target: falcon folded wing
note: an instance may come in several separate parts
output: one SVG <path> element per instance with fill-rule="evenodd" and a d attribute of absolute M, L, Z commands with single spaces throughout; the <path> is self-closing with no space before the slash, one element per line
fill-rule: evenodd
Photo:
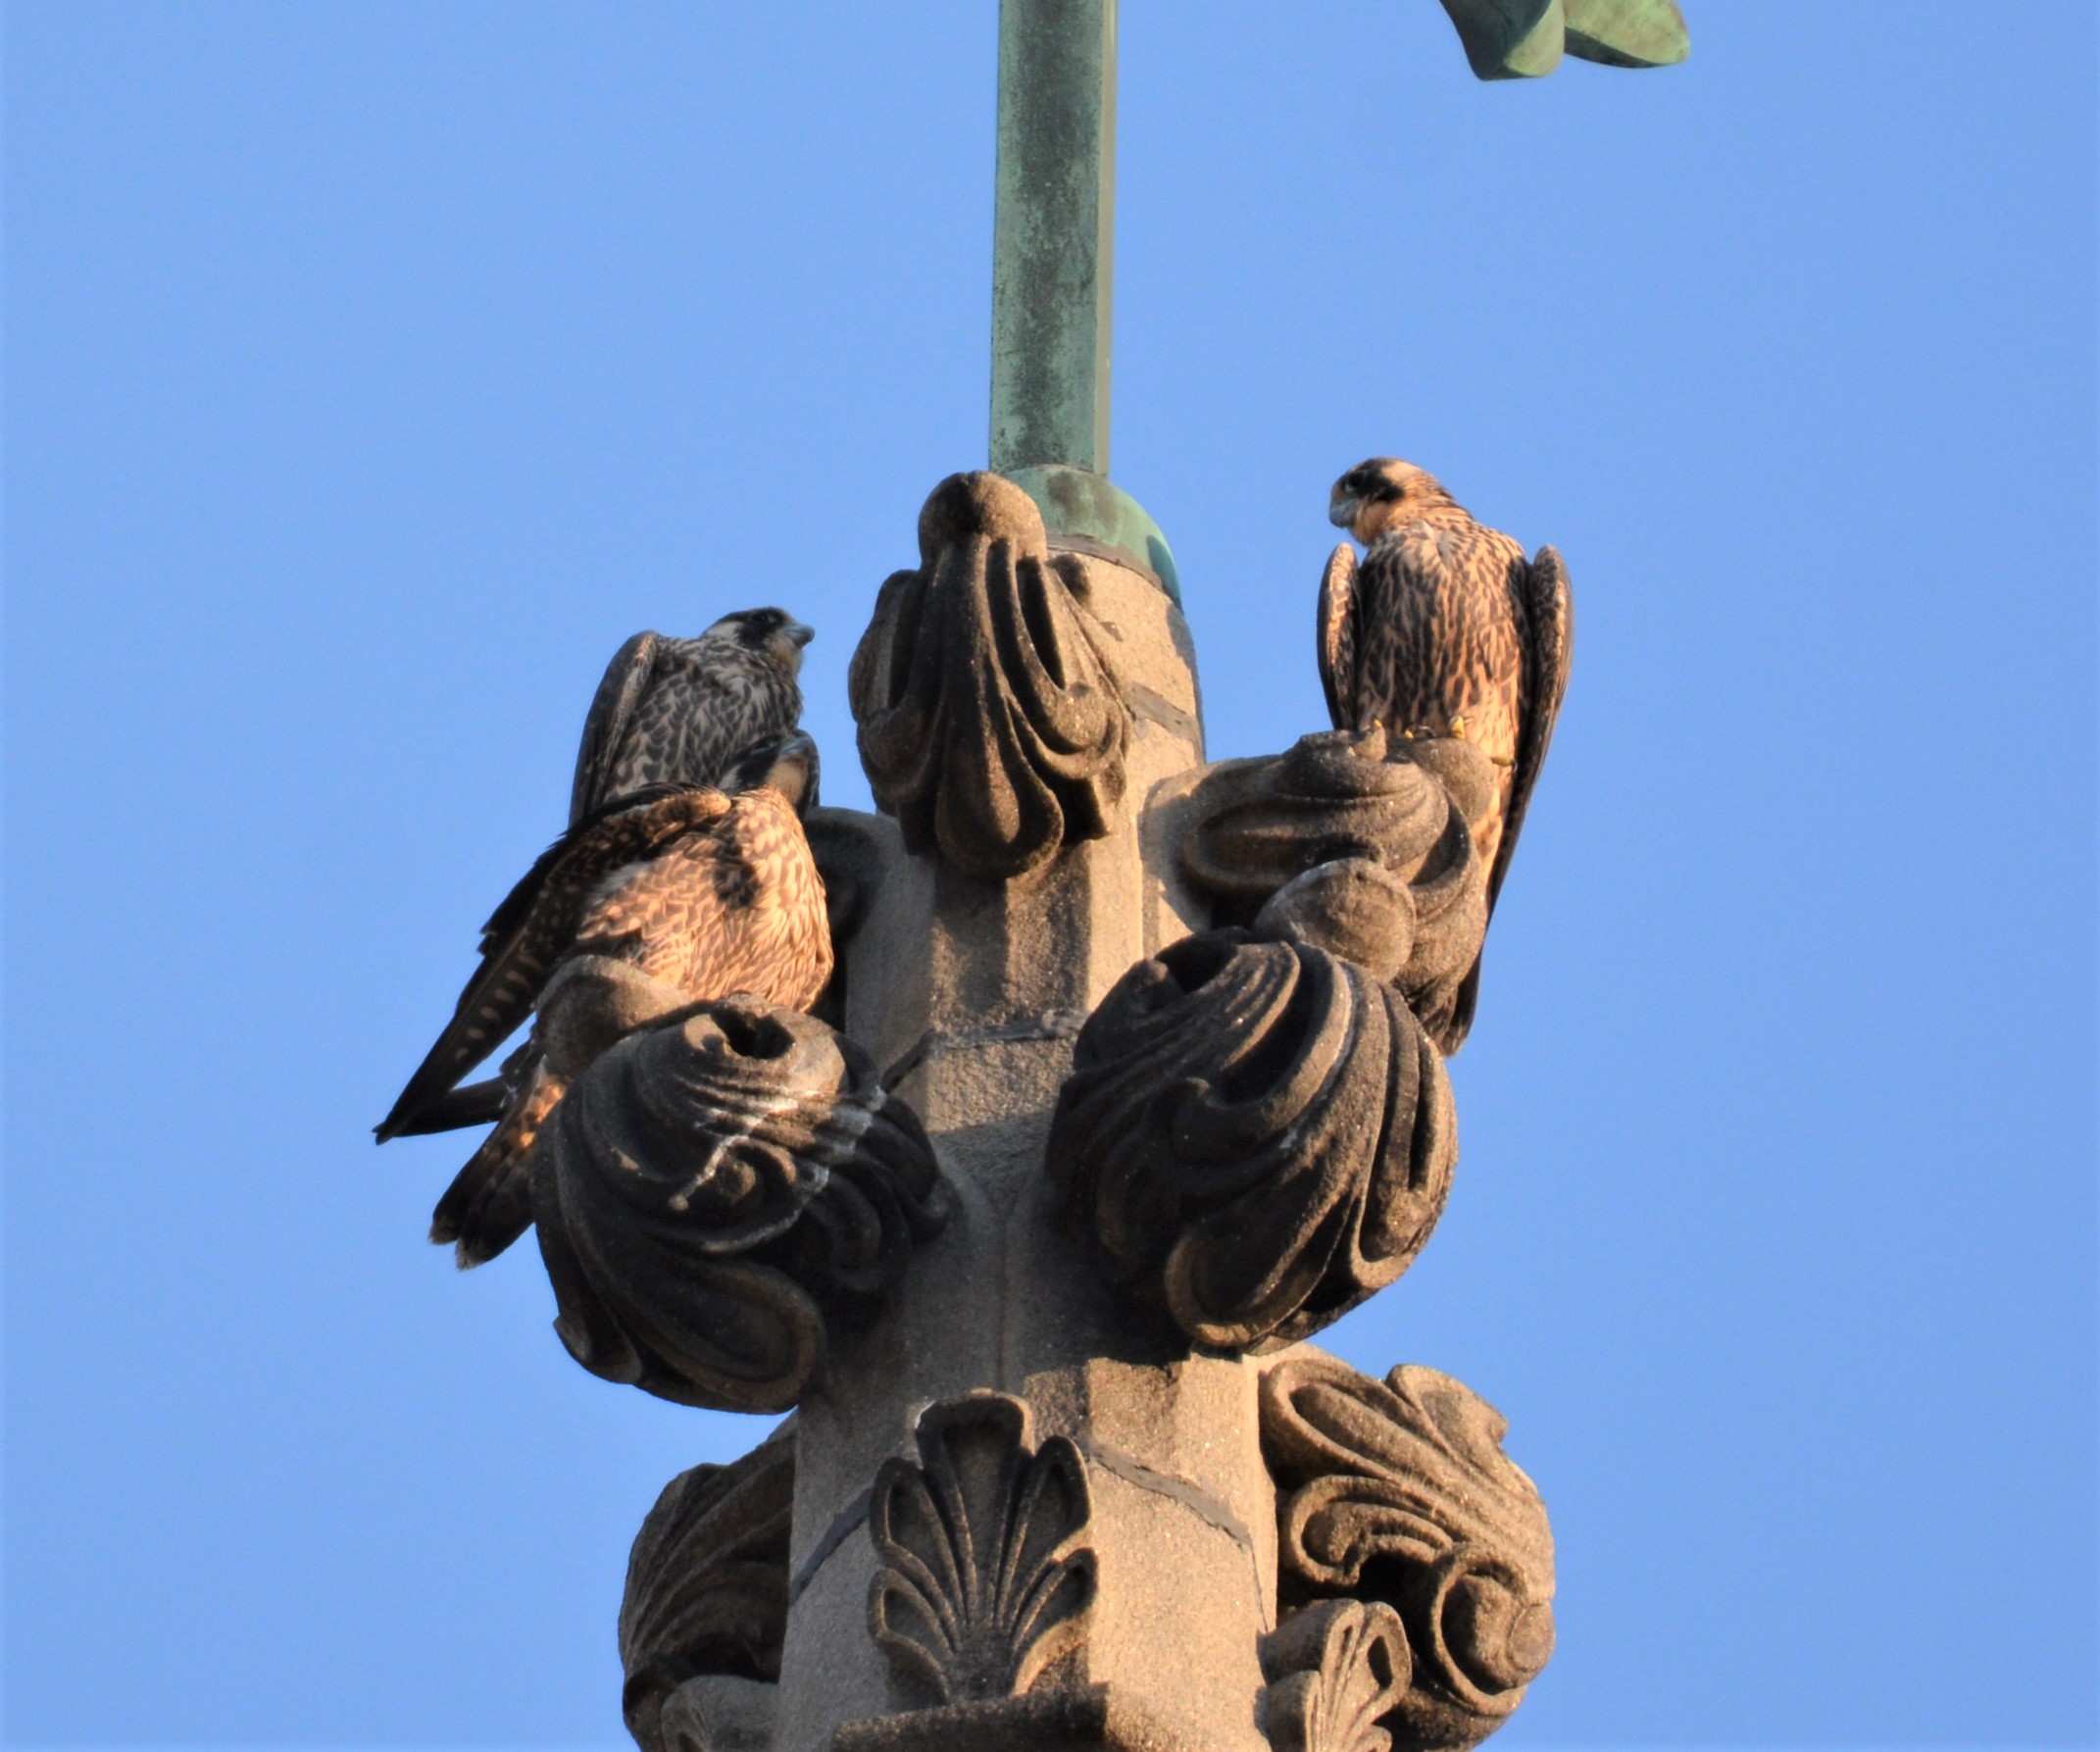
<path fill-rule="evenodd" d="M 1346 542 L 1339 544 L 1326 562 L 1318 600 L 1318 648 L 1320 676 L 1333 726 L 1339 730 L 1362 727 L 1356 722 L 1358 694 L 1355 599 L 1354 590 L 1356 564 L 1353 548 Z"/>
<path fill-rule="evenodd" d="M 729 807 L 728 797 L 711 787 L 656 787 L 630 797 L 573 827 L 544 854 L 499 907 L 483 929 L 481 962 L 462 993 L 454 1015 L 375 1133 L 381 1142 L 410 1130 L 529 1016 L 558 956 L 569 946 L 594 888 L 608 873 L 648 856 L 670 840 L 722 816 Z"/>
<path fill-rule="evenodd" d="M 644 631 L 631 636 L 615 655 L 602 677 L 588 712 L 573 781 L 570 821 L 574 827 L 612 800 L 603 794 L 608 771 L 625 737 L 649 681 L 662 637 L 654 631 Z"/>

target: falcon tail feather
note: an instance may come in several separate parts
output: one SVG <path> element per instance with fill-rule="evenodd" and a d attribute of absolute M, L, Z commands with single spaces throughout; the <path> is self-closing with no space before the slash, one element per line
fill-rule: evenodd
<path fill-rule="evenodd" d="M 508 1078 L 498 1076 L 452 1089 L 393 1126 L 387 1133 L 388 1137 L 433 1134 L 500 1121 L 513 1093 Z"/>
<path fill-rule="evenodd" d="M 728 799 L 714 787 L 660 785 L 623 797 L 562 835 L 504 901 L 484 927 L 481 963 L 463 990 L 454 1014 L 375 1132 L 379 1142 L 407 1133 L 456 1083 L 506 1040 L 530 1014 L 594 882 L 610 871 L 727 811 Z"/>
<path fill-rule="evenodd" d="M 524 1233 L 532 1222 L 529 1153 L 541 1127 L 566 1091 L 566 1082 L 540 1064 L 536 1065 L 529 1079 L 497 1127 L 462 1168 L 433 1211 L 430 1239 L 437 1244 L 454 1243 L 457 1262 L 463 1271 L 497 1257 Z"/>

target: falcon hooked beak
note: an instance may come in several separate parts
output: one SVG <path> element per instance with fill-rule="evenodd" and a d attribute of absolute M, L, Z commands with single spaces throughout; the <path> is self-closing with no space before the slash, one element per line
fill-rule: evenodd
<path fill-rule="evenodd" d="M 772 634 L 767 643 L 775 660 L 790 676 L 799 673 L 803 650 L 815 636 L 813 628 L 795 620 L 785 619 L 780 626 Z"/>

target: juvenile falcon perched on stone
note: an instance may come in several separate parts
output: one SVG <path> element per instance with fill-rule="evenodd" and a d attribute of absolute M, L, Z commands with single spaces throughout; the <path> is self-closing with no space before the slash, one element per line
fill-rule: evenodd
<path fill-rule="evenodd" d="M 701 1001 L 745 992 L 781 1007 L 807 1011 L 831 974 L 832 955 L 824 889 L 800 819 L 817 798 L 816 749 L 799 733 L 782 743 L 760 746 L 723 776 L 731 787 L 654 784 L 573 826 L 536 863 L 483 926 L 481 959 L 449 1023 L 375 1133 L 379 1140 L 438 1126 L 418 1123 L 532 1012 L 555 976 L 583 956 L 618 960 Z M 508 1247 L 532 1221 L 526 1153 L 568 1085 L 546 1057 L 536 1023 L 533 1034 L 504 1067 L 502 1117 L 441 1199 L 433 1216 L 432 1241 L 454 1243 L 462 1267 L 483 1263 Z"/>
<path fill-rule="evenodd" d="M 783 739 L 796 730 L 803 703 L 797 677 L 813 630 L 777 607 L 739 611 L 721 618 L 697 638 L 679 639 L 645 630 L 628 639 L 614 655 L 598 686 L 586 718 L 574 776 L 569 820 L 572 827 L 605 811 L 613 802 L 653 785 L 721 785 L 728 764 L 753 747 Z M 404 1121 L 393 1135 L 420 1134 L 492 1123 L 508 1109 L 520 1064 L 513 1059 L 496 1077 L 451 1090 Z"/>
<path fill-rule="evenodd" d="M 675 639 L 647 630 L 632 637 L 613 656 L 588 712 L 575 775 L 570 819 L 574 826 L 618 798 L 651 784 L 718 785 L 728 763 L 755 744 L 783 738 L 795 728 L 803 707 L 797 675 L 813 631 L 776 607 L 725 615 L 695 639 Z"/>
<path fill-rule="evenodd" d="M 1334 727 L 1360 731 L 1382 726 L 1391 736 L 1460 736 L 1479 747 L 1500 771 L 1498 801 L 1474 826 L 1475 845 L 1486 869 L 1490 915 L 1508 869 L 1565 693 L 1572 648 L 1573 607 L 1567 575 L 1558 552 L 1546 545 L 1529 562 L 1515 539 L 1478 523 L 1425 470 L 1392 458 L 1373 458 L 1345 474 L 1333 486 L 1328 517 L 1366 546 L 1361 564 L 1346 542 L 1329 559 L 1318 601 L 1321 676 Z M 1446 1051 L 1462 1042 L 1475 1009 L 1479 970 L 1477 958 L 1458 993 Z"/>

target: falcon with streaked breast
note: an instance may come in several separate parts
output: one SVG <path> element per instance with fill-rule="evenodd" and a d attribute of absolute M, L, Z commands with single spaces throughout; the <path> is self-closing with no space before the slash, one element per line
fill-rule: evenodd
<path fill-rule="evenodd" d="M 569 821 L 572 828 L 603 814 L 619 800 L 657 786 L 722 786 L 727 767 L 748 749 L 784 739 L 796 731 L 803 705 L 798 678 L 803 651 L 814 631 L 777 607 L 738 611 L 721 618 L 696 638 L 675 638 L 644 630 L 625 642 L 608 665 L 588 711 L 574 774 Z M 524 1068 L 522 1056 L 506 1062 L 497 1076 L 449 1090 L 409 1117 L 392 1135 L 425 1133 L 492 1123 L 509 1111 Z"/>
<path fill-rule="evenodd" d="M 1373 458 L 1345 474 L 1333 486 L 1328 517 L 1366 546 L 1361 562 L 1344 542 L 1328 561 L 1319 599 L 1319 666 L 1333 726 L 1350 731 L 1382 727 L 1397 737 L 1461 737 L 1478 746 L 1499 772 L 1496 803 L 1473 824 L 1474 843 L 1487 871 L 1487 905 L 1492 914 L 1552 735 L 1568 680 L 1573 629 L 1572 596 L 1562 559 L 1550 545 L 1528 560 L 1514 538 L 1477 523 L 1427 472 L 1394 458 Z M 1461 986 L 1443 1045 L 1450 1052 L 1466 1037 L 1477 1002 L 1478 959 Z"/>
<path fill-rule="evenodd" d="M 622 961 L 700 1001 L 745 992 L 780 1007 L 808 1011 L 831 976 L 832 952 L 823 885 L 801 822 L 817 791 L 816 749 L 799 733 L 783 743 L 760 746 L 723 775 L 730 789 L 694 785 L 647 786 L 575 825 L 542 856 L 484 926 L 480 964 L 463 991 L 456 1012 L 375 1132 L 379 1141 L 467 1122 L 426 1123 L 430 1113 L 443 1111 L 456 1086 L 529 1016 L 557 974 L 578 957 Z M 461 1171 L 433 1213 L 432 1241 L 453 1243 L 462 1268 L 493 1259 L 521 1235 L 532 1221 L 527 1152 L 568 1087 L 542 1052 L 537 1027 L 498 1079 L 504 1097 L 495 1127 Z"/>
<path fill-rule="evenodd" d="M 813 630 L 776 607 L 728 614 L 693 639 L 670 638 L 648 630 L 625 641 L 607 668 L 587 716 L 574 779 L 570 820 L 574 826 L 619 798 L 654 784 L 720 785 L 727 764 L 754 745 L 786 737 L 798 725 L 803 703 L 797 677 Z"/>

